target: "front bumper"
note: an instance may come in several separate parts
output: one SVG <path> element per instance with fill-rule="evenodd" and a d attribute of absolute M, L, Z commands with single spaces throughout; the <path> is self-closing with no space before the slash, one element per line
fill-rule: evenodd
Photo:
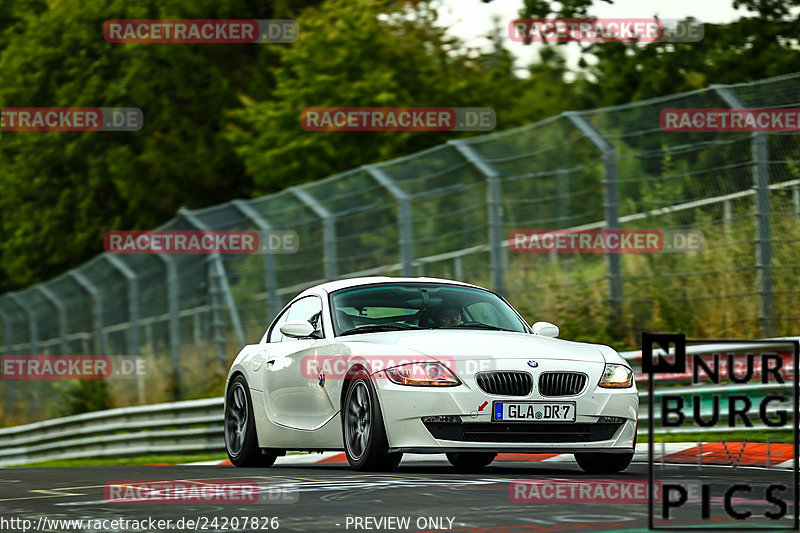
<path fill-rule="evenodd" d="M 611 452 L 628 453 L 633 452 L 639 400 L 635 385 L 628 389 L 607 389 L 596 387 L 605 364 L 583 362 L 539 359 L 541 366 L 533 371 L 525 366 L 525 361 L 504 359 L 497 370 L 527 371 L 533 375 L 534 389 L 528 396 L 503 396 L 487 394 L 479 388 L 473 375 L 457 374 L 462 384 L 455 387 L 432 388 L 397 385 L 385 379 L 375 380 L 390 450 L 411 453 L 439 453 L 451 451 L 483 451 L 525 453 Z M 576 403 L 576 419 L 574 423 L 560 422 L 492 422 L 493 401 L 529 401 L 533 400 L 558 401 L 568 400 Z M 542 371 L 582 371 L 589 376 L 587 388 L 577 396 L 563 397 L 546 397 L 539 394 L 538 377 Z M 457 415 L 461 421 L 423 421 L 423 417 Z M 617 417 L 623 420 L 609 423 L 599 417 Z"/>

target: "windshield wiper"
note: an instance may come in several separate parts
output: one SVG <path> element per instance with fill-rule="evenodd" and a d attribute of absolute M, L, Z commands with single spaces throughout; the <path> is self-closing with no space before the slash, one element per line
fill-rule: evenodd
<path fill-rule="evenodd" d="M 462 329 L 466 328 L 483 329 L 513 332 L 513 330 L 509 330 L 504 328 L 489 325 L 485 324 L 464 324 L 456 326 L 442 326 L 437 329 Z"/>
<path fill-rule="evenodd" d="M 377 325 L 368 325 L 346 330 L 340 334 L 340 336 L 347 335 L 372 332 L 390 331 L 414 329 L 418 329 L 418 327 L 409 325 L 399 324 L 379 324 Z"/>

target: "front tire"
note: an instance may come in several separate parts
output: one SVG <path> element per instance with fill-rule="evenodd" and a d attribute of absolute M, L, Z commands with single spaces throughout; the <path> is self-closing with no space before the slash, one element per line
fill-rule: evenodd
<path fill-rule="evenodd" d="M 251 398 L 246 381 L 242 375 L 237 375 L 232 381 L 226 396 L 224 432 L 227 453 L 233 465 L 240 467 L 268 467 L 274 464 L 277 456 L 270 454 L 262 454 L 258 444 Z"/>
<path fill-rule="evenodd" d="M 576 453 L 574 456 L 577 463 L 584 472 L 591 474 L 616 474 L 626 469 L 630 464 L 633 458 L 633 453 L 628 454 L 604 453 Z"/>
<path fill-rule="evenodd" d="M 398 466 L 402 458 L 402 453 L 389 453 L 388 441 L 380 408 L 375 390 L 369 378 L 365 373 L 361 372 L 355 376 L 349 383 L 343 406 L 342 413 L 343 440 L 347 459 L 352 468 L 361 471 L 374 471 L 379 470 L 392 471 Z"/>
<path fill-rule="evenodd" d="M 459 471 L 472 471 L 481 469 L 491 464 L 496 457 L 498 453 L 478 452 L 453 452 L 445 454 L 451 465 Z"/>

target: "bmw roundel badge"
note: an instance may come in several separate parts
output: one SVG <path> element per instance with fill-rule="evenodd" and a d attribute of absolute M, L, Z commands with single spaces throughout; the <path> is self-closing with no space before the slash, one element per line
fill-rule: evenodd
<path fill-rule="evenodd" d="M 538 363 L 536 361 L 530 360 L 527 363 L 528 366 L 532 368 L 534 368 L 538 367 Z"/>

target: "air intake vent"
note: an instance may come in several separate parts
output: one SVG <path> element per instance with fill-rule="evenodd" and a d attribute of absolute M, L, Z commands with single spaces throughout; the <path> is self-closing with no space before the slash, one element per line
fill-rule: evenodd
<path fill-rule="evenodd" d="M 542 396 L 556 397 L 565 396 L 575 396 L 582 392 L 586 385 L 588 379 L 586 374 L 575 372 L 548 372 L 539 375 L 539 394 Z"/>
<path fill-rule="evenodd" d="M 481 390 L 489 394 L 507 396 L 526 396 L 531 393 L 533 384 L 531 375 L 527 372 L 509 371 L 498 371 L 494 372 L 481 372 L 476 375 L 476 380 L 478 385 Z"/>
<path fill-rule="evenodd" d="M 572 443 L 604 441 L 612 439 L 622 425 L 621 423 L 536 423 L 520 422 L 500 423 L 496 422 L 478 423 L 440 423 L 424 422 L 425 426 L 435 439 L 468 442 L 542 443 Z"/>

